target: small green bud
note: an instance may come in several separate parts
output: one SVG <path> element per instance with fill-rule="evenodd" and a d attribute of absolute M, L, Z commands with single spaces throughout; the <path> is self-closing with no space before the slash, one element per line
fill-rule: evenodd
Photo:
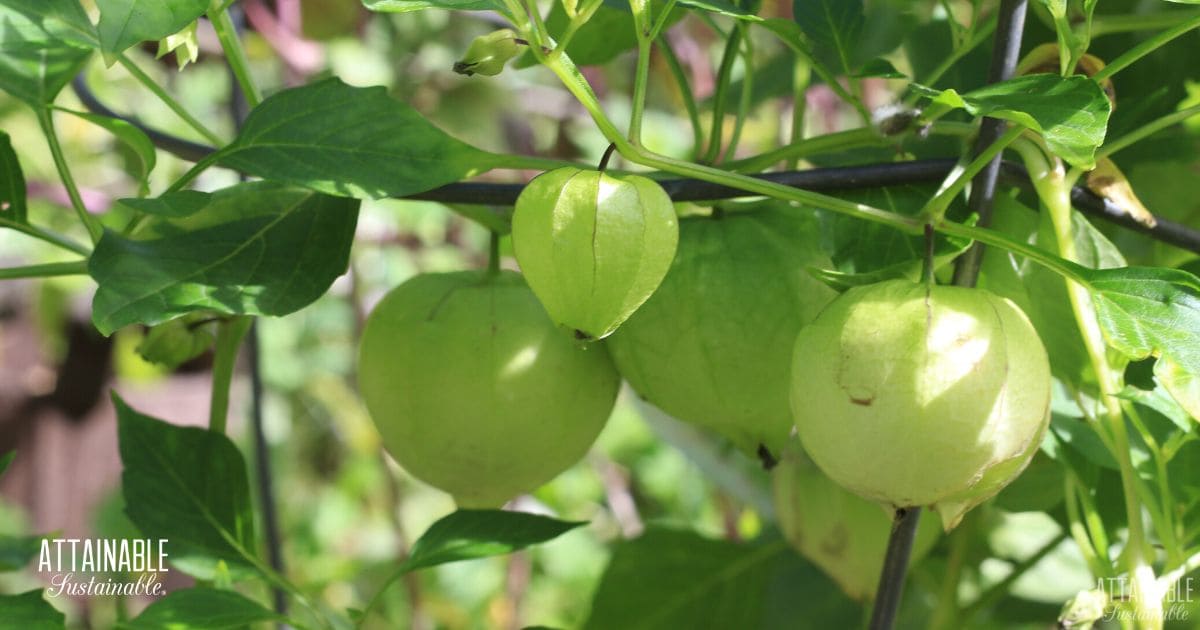
<path fill-rule="evenodd" d="M 520 48 L 516 40 L 516 33 L 510 29 L 502 29 L 474 39 L 462 59 L 454 64 L 453 68 L 454 72 L 470 76 L 474 74 L 479 74 L 487 76 L 494 76 L 500 73 L 507 62 L 519 54 Z"/>
<path fill-rule="evenodd" d="M 1063 629 L 1076 630 L 1088 630 L 1092 628 L 1095 622 L 1103 618 L 1108 602 L 1108 597 L 1103 590 L 1098 589 L 1094 590 L 1082 591 L 1065 603 L 1058 619 L 1058 627 Z"/>
<path fill-rule="evenodd" d="M 186 362 L 199 356 L 212 347 L 215 338 L 211 331 L 197 324 L 199 320 L 192 316 L 165 322 L 151 327 L 135 350 L 147 361 L 173 369 Z"/>

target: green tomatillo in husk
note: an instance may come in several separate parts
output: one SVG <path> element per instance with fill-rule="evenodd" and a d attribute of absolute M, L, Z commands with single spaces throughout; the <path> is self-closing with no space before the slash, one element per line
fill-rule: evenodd
<path fill-rule="evenodd" d="M 792 371 L 791 399 L 799 437 L 810 458 L 833 480 L 861 496 L 895 508 L 929 506 L 938 512 L 946 530 L 955 526 L 966 511 L 997 493 L 1023 470 L 1039 446 L 1048 423 L 1051 379 L 1046 351 L 1030 322 L 1014 303 L 981 289 L 928 285 L 896 280 L 851 289 L 832 302 L 796 339 Z"/>
<path fill-rule="evenodd" d="M 660 288 L 608 341 L 619 371 L 642 397 L 675 418 L 713 430 L 730 439 L 740 450 L 769 464 L 778 457 L 794 425 L 788 401 L 790 367 L 795 336 L 836 294 L 809 273 L 808 268 L 832 266 L 817 244 L 818 227 L 811 212 L 774 203 L 765 209 L 682 219 L 678 255 Z"/>
<path fill-rule="evenodd" d="M 850 597 L 857 600 L 872 599 L 876 591 L 892 526 L 892 518 L 879 504 L 866 500 L 839 486 L 816 468 L 792 442 L 776 468 L 772 470 L 773 500 L 777 523 L 788 542 L 800 553 L 824 571 Z M 933 519 L 921 519 L 911 552 L 910 563 L 915 564 L 933 547 L 939 537 L 940 527 Z"/>
<path fill-rule="evenodd" d="M 516 201 L 512 225 L 514 252 L 529 285 L 556 324 L 575 330 L 577 337 L 596 340 L 608 336 L 656 290 L 674 258 L 678 237 L 678 222 L 670 199 L 662 187 L 650 179 L 633 175 L 611 175 L 607 173 L 567 167 L 549 171 L 531 180 Z"/>
<path fill-rule="evenodd" d="M 390 292 L 371 313 L 360 341 L 359 376 L 360 393 L 389 453 L 412 475 L 453 495 L 461 508 L 498 507 L 516 495 L 536 489 L 582 458 L 597 436 L 612 410 L 620 379 L 603 345 L 582 346 L 549 320 L 519 274 L 504 272 L 466 272 L 418 275 Z"/>

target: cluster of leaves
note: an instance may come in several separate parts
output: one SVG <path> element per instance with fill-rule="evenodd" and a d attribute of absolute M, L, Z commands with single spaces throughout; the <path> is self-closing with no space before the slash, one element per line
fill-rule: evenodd
<path fill-rule="evenodd" d="M 967 159 L 941 192 L 916 184 L 827 197 L 754 180 L 738 172 L 803 157 L 817 164 L 861 162 L 887 155 L 947 156 L 939 129 L 960 130 L 983 115 L 1005 119 L 1038 135 L 1051 159 L 1088 170 L 1111 138 L 1147 138 L 1122 154 L 1121 165 L 1154 212 L 1186 222 L 1197 210 L 1172 190 L 1200 158 L 1196 133 L 1150 135 L 1140 131 L 1193 104 L 1183 86 L 1197 76 L 1178 46 L 1155 50 L 1119 26 L 1134 3 L 1116 2 L 1097 15 L 1095 2 L 1037 2 L 1028 38 L 1058 41 L 1064 75 L 1087 50 L 1125 66 L 1144 57 L 1160 71 L 1122 75 L 1117 110 L 1094 80 L 1083 76 L 1031 75 L 984 87 L 984 43 L 996 24 L 983 3 L 927 3 L 951 14 L 940 20 L 919 20 L 899 2 L 797 1 L 791 19 L 762 15 L 755 3 L 685 0 L 678 3 L 596 3 L 579 32 L 570 30 L 584 10 L 557 2 L 544 21 L 550 36 L 574 33 L 554 68 L 605 131 L 613 129 L 575 65 L 605 64 L 634 47 L 649 55 L 640 21 L 672 25 L 689 12 L 708 22 L 729 21 L 720 88 L 709 104 L 697 103 L 683 81 L 680 96 L 693 113 L 705 104 L 714 110 L 714 129 L 689 152 L 696 163 L 659 155 L 611 136 L 629 162 L 811 206 L 835 268 L 821 273 L 836 288 L 916 273 L 924 245 L 912 232 L 927 220 L 943 232 L 934 259 L 944 265 L 976 238 L 992 246 L 983 263 L 981 284 L 1017 302 L 1031 317 L 1048 347 L 1061 389 L 1051 433 L 1031 473 L 997 501 L 1008 512 L 1041 510 L 1075 538 L 1096 577 L 1126 570 L 1108 552 L 1132 526 L 1121 507 L 1131 486 L 1155 524 L 1152 541 L 1164 551 L 1152 560 L 1165 574 L 1187 566 L 1200 547 L 1193 521 L 1200 502 L 1192 474 L 1200 463 L 1195 418 L 1200 417 L 1200 359 L 1194 340 L 1200 325 L 1200 284 L 1179 253 L 1103 231 L 1072 214 L 1073 262 L 1055 255 L 1066 251 L 1035 196 L 1017 189 L 1001 194 L 992 228 L 975 229 L 955 200 L 976 164 Z M 132 153 L 138 197 L 121 200 L 109 218 L 96 218 L 74 193 L 72 201 L 90 246 L 45 230 L 30 221 L 21 166 L 7 134 L 0 134 L 0 223 L 83 257 L 28 272 L 27 276 L 85 272 L 96 282 L 92 322 L 106 336 L 131 325 L 166 326 L 188 317 L 283 316 L 323 297 L 348 264 L 362 200 L 415 195 L 495 169 L 548 167 L 558 162 L 486 151 L 451 137 L 381 88 L 358 88 L 333 77 L 277 92 L 255 104 L 239 131 L 158 196 L 148 197 L 157 154 L 146 133 L 126 121 L 58 108 L 57 96 L 97 53 L 107 64 L 131 64 L 126 52 L 140 42 L 183 38 L 205 14 L 227 39 L 225 3 L 196 0 L 97 0 L 100 21 L 93 25 L 78 0 L 0 0 L 0 88 L 36 113 L 69 191 L 74 188 L 54 130 L 54 112 L 80 117 L 111 132 Z M 176 591 L 128 622 L 129 627 L 160 627 L 170 620 L 229 626 L 284 618 L 226 586 L 252 575 L 308 604 L 307 596 L 261 560 L 245 464 L 235 445 L 220 432 L 183 428 L 137 413 L 116 397 L 125 497 L 129 519 L 147 536 L 171 539 L 175 565 L 215 586 Z M 799 616 L 843 626 L 857 609 L 770 536 L 748 544 L 708 540 L 687 532 L 654 530 L 617 546 L 595 598 L 588 627 L 784 627 Z M 897 131 L 868 128 L 859 144 L 831 142 L 823 154 L 804 154 L 799 134 L 791 149 L 721 164 L 717 158 L 736 154 L 738 131 L 723 144 L 721 112 L 737 110 L 738 128 L 771 97 L 804 92 L 810 80 L 799 72 L 773 72 L 754 85 L 757 67 L 805 67 L 870 128 L 871 116 L 861 97 L 865 79 L 911 79 L 910 102 L 924 105 L 917 123 Z M 553 538 L 578 524 L 501 512 L 457 512 L 428 530 L 394 575 L 437 564 L 505 552 Z M 517 3 L 482 0 L 365 0 L 373 11 L 407 12 L 429 8 L 497 12 L 529 39 L 540 28 Z M 1111 356 L 1099 367 L 1071 304 L 1063 276 L 1085 288 Z M 7 618 L 61 626 L 63 617 L 35 592 L 0 599 Z M 1109 395 L 1102 382 L 1109 371 L 1130 383 L 1116 392 L 1132 437 L 1126 449 L 1098 419 Z M 209 166 L 221 166 L 261 179 L 211 192 L 186 189 Z M 1142 18 L 1158 29 L 1196 22 L 1195 12 L 1157 12 Z M 505 232 L 505 214 L 467 210 L 463 213 Z M 784 594 L 796 584 L 815 585 L 798 611 Z M 514 64 L 529 67 L 546 57 L 533 49 Z M 745 54 L 740 88 L 731 79 L 735 58 Z M 759 65 L 753 43 L 766 40 L 771 56 Z M 943 554 L 930 561 L 943 567 L 964 561 Z M 16 541 L 18 567 L 32 545 Z M 696 138 L 705 137 L 697 116 L 692 116 Z M 976 555 L 982 542 L 960 543 Z"/>

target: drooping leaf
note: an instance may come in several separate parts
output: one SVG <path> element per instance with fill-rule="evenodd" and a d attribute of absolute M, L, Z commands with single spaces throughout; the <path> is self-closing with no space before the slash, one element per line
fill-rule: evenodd
<path fill-rule="evenodd" d="M 362 0 L 365 7 L 369 10 L 379 12 L 403 13 L 431 8 L 454 10 L 483 11 L 492 10 L 507 15 L 507 9 L 505 3 L 494 0 Z"/>
<path fill-rule="evenodd" d="M 585 629 L 662 630 L 682 628 L 794 628 L 801 617 L 804 627 L 823 628 L 855 627 L 861 610 L 813 567 L 801 561 L 782 540 L 749 544 L 707 539 L 692 532 L 652 528 L 639 537 L 619 543 L 595 593 Z M 803 598 L 779 596 L 785 592 L 804 592 Z"/>
<path fill-rule="evenodd" d="M 1111 110 L 1111 104 L 1100 87 L 1089 78 L 1081 76 L 1064 77 L 1048 74 L 1036 74 L 1018 77 L 960 95 L 953 89 L 940 91 L 913 84 L 911 89 L 932 100 L 930 115 L 941 109 L 961 108 L 976 116 L 989 116 L 1014 122 L 1041 134 L 1052 152 L 1074 165 L 1090 169 L 1094 164 L 1095 149 L 1103 143 Z"/>
<path fill-rule="evenodd" d="M 113 134 L 120 141 L 130 148 L 138 163 L 131 174 L 138 180 L 140 193 L 144 195 L 148 188 L 148 178 L 156 163 L 157 154 L 154 145 L 147 135 L 139 128 L 126 121 L 112 117 L 60 108 L 55 108 L 88 121 L 101 127 Z"/>
<path fill-rule="evenodd" d="M 536 544 L 548 541 L 586 523 L 563 521 L 535 514 L 498 510 L 475 510 L 461 509 L 435 522 L 414 544 L 410 555 L 403 565 L 405 572 L 451 562 L 506 554 Z"/>
<path fill-rule="evenodd" d="M 24 568 L 39 553 L 43 536 L 14 536 L 0 535 L 0 571 L 15 571 Z"/>
<path fill-rule="evenodd" d="M 95 37 L 90 25 L 77 0 L 4 0 L 0 6 L 0 89 L 36 109 L 53 101 L 60 91 L 80 70 L 93 51 L 86 43 L 89 36 Z"/>
<path fill-rule="evenodd" d="M 19 224 L 27 223 L 26 187 L 22 169 L 16 154 L 13 148 L 8 134 L 0 129 L 0 217 Z"/>
<path fill-rule="evenodd" d="M 150 605 L 138 616 L 116 627 L 128 630 L 160 630 L 164 628 L 196 630 L 234 630 L 261 622 L 282 620 L 281 616 L 250 599 L 234 591 L 203 587 L 196 587 L 173 591 Z"/>
<path fill-rule="evenodd" d="M 486 171 L 496 165 L 496 156 L 454 139 L 426 121 L 413 107 L 390 98 L 383 87 L 363 88 L 351 87 L 335 77 L 302 87 L 281 91 L 265 100 L 250 113 L 236 140 L 220 152 L 219 164 L 259 177 L 304 186 L 333 195 L 380 198 L 418 193 Z"/>
<path fill-rule="evenodd" d="M 1132 359 L 1141 359 L 1152 355 L 1158 358 L 1154 370 L 1155 375 L 1175 400 L 1195 418 L 1200 420 L 1200 344 L 1196 341 L 1200 333 L 1200 278 L 1182 270 L 1147 267 L 1125 267 L 1116 269 L 1089 270 L 1087 274 L 1098 318 L 1107 340 L 1116 349 Z"/>
<path fill-rule="evenodd" d="M 65 615 L 57 610 L 44 598 L 42 588 L 15 595 L 0 594 L 0 609 L 3 613 L 3 620 L 7 627 L 18 628 L 25 630 L 61 630 L 65 628 Z"/>
<path fill-rule="evenodd" d="M 863 0 L 793 0 L 793 13 L 795 21 L 801 28 L 818 60 L 842 74 L 850 74 L 855 68 L 853 57 L 859 45 L 865 19 Z"/>
<path fill-rule="evenodd" d="M 212 568 L 221 560 L 231 567 L 243 569 L 251 566 L 244 554 L 255 555 L 253 512 L 251 507 L 245 462 L 233 442 L 223 434 L 195 427 L 181 427 L 138 413 L 114 393 L 112 397 L 117 411 L 119 450 L 123 466 L 122 491 L 128 517 L 148 539 L 166 539 L 169 562 L 200 575 L 210 575 Z"/>
<path fill-rule="evenodd" d="M 710 12 L 748 21 L 758 22 L 763 20 L 753 13 L 737 6 L 728 0 L 680 0 L 679 4 L 688 6 Z"/>
<path fill-rule="evenodd" d="M 132 239 L 110 231 L 101 238 L 89 262 L 89 272 L 99 285 L 93 301 L 93 323 L 106 335 L 129 323 L 157 324 L 188 312 L 205 309 L 226 314 L 286 315 L 318 299 L 346 268 L 357 219 L 358 200 L 325 195 L 275 182 L 252 182 L 213 192 L 206 205 L 198 206 L 196 193 L 180 193 L 138 205 L 142 208 L 163 207 L 175 217 L 151 222 Z"/>
<path fill-rule="evenodd" d="M 107 64 L 112 65 L 120 53 L 141 42 L 161 39 L 178 32 L 204 14 L 210 4 L 208 0 L 96 0 L 100 15 L 98 29 L 101 50 Z"/>

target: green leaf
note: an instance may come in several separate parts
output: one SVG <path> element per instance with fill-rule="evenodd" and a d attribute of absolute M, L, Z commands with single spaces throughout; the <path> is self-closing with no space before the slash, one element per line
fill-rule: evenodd
<path fill-rule="evenodd" d="M 162 39 L 183 29 L 206 12 L 210 0 L 96 0 L 100 15 L 98 28 L 101 51 L 107 64 L 111 66 L 121 52 L 141 42 Z"/>
<path fill-rule="evenodd" d="M 282 91 L 266 99 L 250 113 L 237 139 L 219 153 L 219 163 L 254 176 L 305 186 L 328 194 L 377 198 L 418 193 L 489 170 L 497 164 L 497 157 L 450 137 L 429 123 L 413 107 L 390 98 L 383 87 L 363 88 L 351 87 L 335 77 L 305 86 Z"/>
<path fill-rule="evenodd" d="M 131 323 L 153 325 L 193 311 L 206 309 L 225 314 L 286 315 L 307 305 L 323 295 L 335 278 L 345 272 L 355 229 L 359 202 L 273 182 L 249 182 L 213 193 L 201 212 L 196 212 L 196 193 L 168 195 L 157 203 L 182 217 L 153 221 L 131 239 L 114 232 L 105 233 L 89 260 L 89 272 L 99 285 L 93 301 L 93 322 L 104 335 Z M 156 207 L 155 203 L 135 204 L 141 208 Z"/>
<path fill-rule="evenodd" d="M 741 544 L 704 538 L 693 532 L 650 527 L 640 538 L 619 542 L 595 593 L 585 629 L 670 630 L 685 628 L 796 628 L 798 615 L 803 615 L 803 628 L 845 628 L 857 626 L 861 611 L 810 565 L 800 562 L 784 541 L 777 539 L 765 543 Z M 775 598 L 778 593 L 803 593 L 803 598 L 793 595 Z M 791 609 L 799 600 L 803 602 L 802 610 Z"/>
<path fill-rule="evenodd" d="M 1093 168 L 1095 151 L 1104 141 L 1111 105 L 1101 88 L 1089 78 L 1082 76 L 1062 77 L 1046 73 L 1018 77 L 960 95 L 953 89 L 940 91 L 915 84 L 911 86 L 914 91 L 931 99 L 932 105 L 926 115 L 935 115 L 939 111 L 961 108 L 976 116 L 989 116 L 1014 122 L 1041 134 L 1052 152 L 1072 164 L 1084 168 Z"/>
<path fill-rule="evenodd" d="M 410 556 L 402 565 L 402 570 L 406 572 L 446 563 L 506 554 L 536 544 L 548 541 L 586 523 L 562 521 L 540 515 L 500 510 L 476 510 L 460 509 L 435 522 L 414 544 Z"/>
<path fill-rule="evenodd" d="M 0 535 L 0 571 L 15 571 L 24 568 L 39 553 L 43 536 L 10 536 Z"/>
<path fill-rule="evenodd" d="M 507 9 L 504 3 L 491 0 L 363 0 L 363 4 L 368 10 L 379 12 L 403 13 L 431 8 L 454 10 L 481 11 L 492 10 L 507 15 Z"/>
<path fill-rule="evenodd" d="M 1099 321 L 1109 344 L 1131 359 L 1142 359 L 1152 355 L 1158 358 L 1153 372 L 1173 398 L 1194 418 L 1200 419 L 1200 346 L 1197 342 L 1197 333 L 1200 329 L 1200 278 L 1182 270 L 1150 267 L 1126 267 L 1117 269 L 1089 270 L 1087 276 Z"/>
<path fill-rule="evenodd" d="M 183 218 L 193 215 L 206 207 L 211 203 L 213 194 L 194 190 L 185 190 L 155 198 L 130 198 L 120 199 L 118 203 L 142 213 L 165 218 Z"/>
<path fill-rule="evenodd" d="M 17 595 L 0 595 L 0 618 L 4 621 L 5 627 L 16 628 L 23 630 L 62 630 L 65 626 L 65 616 L 44 599 L 42 589 L 37 589 Z"/>
<path fill-rule="evenodd" d="M 259 622 L 282 620 L 281 616 L 265 608 L 258 603 L 234 591 L 202 587 L 197 587 L 174 591 L 149 605 L 141 614 L 116 627 L 131 630 L 160 630 L 166 628 L 174 630 L 236 630 Z"/>
<path fill-rule="evenodd" d="M 15 458 L 16 454 L 16 451 L 10 451 L 0 456 L 0 476 L 4 473 Z"/>
<path fill-rule="evenodd" d="M 70 80 L 80 71 L 92 52 L 91 48 L 81 42 L 92 29 L 77 0 L 3 0 L 0 4 L 0 25 L 4 26 L 0 34 L 0 89 L 36 109 L 53 101 Z M 87 26 L 83 36 L 79 35 L 80 21 Z"/>
<path fill-rule="evenodd" d="M 810 43 L 812 51 L 821 62 L 843 74 L 851 74 L 855 67 L 852 61 L 855 51 L 859 46 L 865 18 L 862 0 L 793 0 L 793 13 L 795 21 L 800 27 Z"/>
<path fill-rule="evenodd" d="M 210 568 L 222 559 L 232 567 L 246 568 L 252 565 L 245 555 L 254 553 L 254 525 L 245 465 L 242 456 L 230 439 L 223 434 L 194 427 L 181 427 L 135 412 L 115 392 L 112 396 L 117 412 L 119 451 L 123 465 L 122 490 L 128 517 L 147 538 L 168 540 L 168 559 L 176 566 Z M 197 570 L 195 574 L 204 575 L 207 571 Z"/>
<path fill-rule="evenodd" d="M 61 111 L 68 113 L 102 127 L 131 149 L 137 160 L 138 164 L 131 174 L 139 183 L 140 194 L 145 194 L 148 190 L 148 178 L 156 163 L 156 150 L 151 140 L 142 130 L 128 122 L 117 118 L 72 110 L 64 108 L 55 108 Z"/>
<path fill-rule="evenodd" d="M 8 134 L 0 129 L 0 217 L 21 224 L 27 224 L 26 186 L 22 170 L 17 156 L 13 148 Z"/>

